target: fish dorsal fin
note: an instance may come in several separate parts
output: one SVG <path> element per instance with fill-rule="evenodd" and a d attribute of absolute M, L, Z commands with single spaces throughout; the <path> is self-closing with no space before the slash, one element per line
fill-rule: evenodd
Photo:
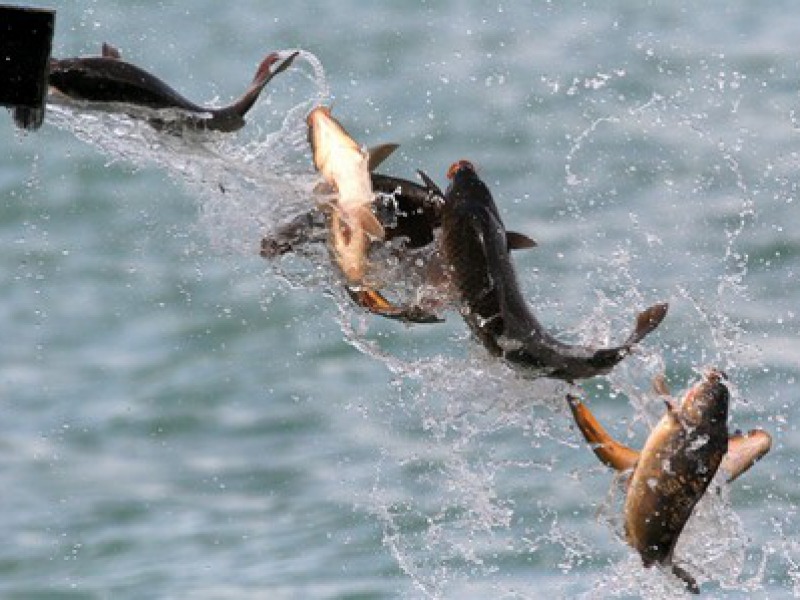
<path fill-rule="evenodd" d="M 720 469 L 725 473 L 727 483 L 732 482 L 751 467 L 767 453 L 771 448 L 772 439 L 769 433 L 760 429 L 754 429 L 745 434 L 738 432 L 729 437 L 728 449 L 721 462 Z"/>
<path fill-rule="evenodd" d="M 444 194 L 435 182 L 422 170 L 418 170 L 417 172 L 419 176 L 422 180 L 426 187 L 442 198 L 444 198 Z"/>
<path fill-rule="evenodd" d="M 531 238 L 521 233 L 513 231 L 506 231 L 506 237 L 508 250 L 517 250 L 533 248 L 537 246 L 537 243 Z"/>
<path fill-rule="evenodd" d="M 385 144 L 382 144 L 372 147 L 367 150 L 368 154 L 368 166 L 369 172 L 372 172 L 390 156 L 393 152 L 399 148 L 399 144 L 389 143 Z"/>
<path fill-rule="evenodd" d="M 117 59 L 117 60 L 121 59 L 121 53 L 119 49 L 109 43 L 103 42 L 101 49 L 101 56 L 105 58 Z"/>
<path fill-rule="evenodd" d="M 589 409 L 576 396 L 568 395 L 567 400 L 577 425 L 586 440 L 590 445 L 595 454 L 602 463 L 618 471 L 625 471 L 631 469 L 636 465 L 639 456 L 638 452 L 614 440 L 599 423 Z"/>

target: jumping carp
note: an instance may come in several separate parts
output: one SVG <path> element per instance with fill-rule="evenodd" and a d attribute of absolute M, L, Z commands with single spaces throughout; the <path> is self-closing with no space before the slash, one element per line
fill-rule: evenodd
<path fill-rule="evenodd" d="M 646 568 L 656 563 L 668 567 L 696 594 L 700 591 L 695 579 L 681 567 L 673 563 L 674 548 L 698 501 L 702 498 L 719 468 L 730 483 L 768 452 L 771 446 L 771 437 L 767 432 L 758 429 L 729 436 L 727 423 L 728 415 L 729 393 L 723 381 L 724 375 L 716 369 L 709 369 L 705 374 L 702 381 L 690 388 L 680 402 L 670 398 L 666 399 L 667 412 L 651 432 L 640 453 L 614 440 L 598 422 L 589 409 L 574 396 L 568 396 L 569 405 L 578 427 L 600 461 L 618 471 L 631 471 L 624 507 L 624 528 L 627 541 L 640 555 Z"/>
<path fill-rule="evenodd" d="M 462 160 L 452 165 L 448 173 L 451 182 L 446 192 L 442 215 L 442 243 L 445 259 L 449 263 L 452 280 L 462 300 L 464 317 L 473 332 L 492 355 L 501 357 L 524 375 L 532 377 L 548 377 L 571 381 L 606 374 L 631 352 L 632 348 L 661 323 L 667 312 L 668 304 L 657 304 L 638 314 L 634 330 L 620 346 L 600 349 L 563 343 L 546 331 L 523 298 L 510 257 L 510 250 L 527 245 L 529 239 L 506 231 L 490 192 L 469 161 Z"/>

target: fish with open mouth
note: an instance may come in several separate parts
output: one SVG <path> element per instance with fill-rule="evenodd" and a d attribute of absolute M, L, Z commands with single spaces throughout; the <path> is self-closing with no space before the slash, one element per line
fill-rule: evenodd
<path fill-rule="evenodd" d="M 694 577 L 672 561 L 675 546 L 698 501 L 702 498 L 719 468 L 729 483 L 746 471 L 771 449 L 771 436 L 763 430 L 755 429 L 745 434 L 738 432 L 730 436 L 727 425 L 728 415 L 729 391 L 723 382 L 724 374 L 716 369 L 708 369 L 701 381 L 689 389 L 680 402 L 668 396 L 663 380 L 657 380 L 657 391 L 666 396 L 666 413 L 653 429 L 639 452 L 613 439 L 599 423 L 589 409 L 575 396 L 568 396 L 569 406 L 578 427 L 600 461 L 618 471 L 631 471 L 624 506 L 624 528 L 627 541 L 640 555 L 646 568 L 655 564 L 671 567 L 674 574 L 684 581 L 690 591 L 700 593 Z"/>
<path fill-rule="evenodd" d="M 233 132 L 245 126 L 245 116 L 255 103 L 264 88 L 274 76 L 286 70 L 298 55 L 299 51 L 270 53 L 260 64 L 250 85 L 236 101 L 224 107 L 208 107 L 199 105 L 185 98 L 162 80 L 151 73 L 122 59 L 119 50 L 104 42 L 101 56 L 51 59 L 48 78 L 48 100 L 83 104 L 104 108 L 104 110 L 126 112 L 137 118 L 144 118 L 156 129 L 179 133 L 182 129 Z M 172 114 L 150 114 L 151 111 L 172 111 Z"/>
<path fill-rule="evenodd" d="M 442 210 L 442 244 L 445 261 L 449 264 L 451 279 L 461 299 L 463 316 L 473 332 L 491 354 L 502 358 L 525 376 L 558 378 L 570 382 L 608 373 L 618 363 L 631 353 L 633 347 L 661 324 L 669 306 L 665 303 L 654 305 L 638 314 L 634 330 L 622 344 L 608 348 L 597 348 L 563 343 L 546 331 L 523 298 L 510 257 L 510 250 L 525 244 L 525 240 L 507 232 L 488 188 L 478 176 L 470 161 L 462 160 L 451 165 L 447 175 L 451 182 L 447 189 Z"/>

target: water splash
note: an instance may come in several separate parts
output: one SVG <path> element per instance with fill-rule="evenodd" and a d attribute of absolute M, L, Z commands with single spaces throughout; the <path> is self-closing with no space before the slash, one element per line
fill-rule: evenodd
<path fill-rule="evenodd" d="M 403 424 L 409 431 L 403 442 L 384 455 L 365 505 L 381 526 L 384 543 L 406 575 L 426 598 L 445 598 L 452 589 L 496 574 L 503 556 L 516 555 L 532 561 L 545 551 L 558 569 L 570 574 L 598 552 L 591 542 L 564 523 L 555 507 L 559 499 L 507 498 L 497 494 L 499 478 L 518 478 L 523 487 L 535 489 L 537 473 L 548 476 L 557 466 L 547 450 L 551 444 L 571 446 L 593 459 L 571 430 L 564 399 L 569 385 L 548 380 L 526 381 L 476 347 L 460 355 L 411 358 L 381 342 L 343 291 L 324 248 L 311 248 L 306 255 L 272 263 L 275 275 L 291 286 L 327 293 L 337 305 L 339 324 L 347 342 L 363 354 L 383 364 L 391 374 L 397 395 L 365 409 L 368 416 Z M 307 63 L 313 72 L 291 69 L 311 83 L 312 91 L 287 100 L 277 98 L 283 76 L 267 89 L 264 104 L 271 106 L 278 127 L 257 120 L 238 134 L 206 133 L 171 137 L 124 113 L 82 112 L 71 107 L 53 106 L 47 121 L 103 151 L 111 160 L 162 169 L 197 197 L 200 227 L 218 249 L 253 255 L 263 234 L 307 209 L 316 178 L 305 141 L 305 116 L 313 105 L 331 97 L 320 61 L 303 50 L 294 64 Z M 738 589 L 758 584 L 743 579 L 744 537 L 724 490 L 718 495 L 710 494 L 700 503 L 678 551 L 705 579 Z M 623 246 L 614 260 L 597 267 L 598 278 L 611 283 L 609 291 L 598 290 L 591 310 L 560 336 L 583 344 L 606 345 L 630 325 L 630 307 L 644 305 L 647 293 L 630 266 L 636 258 Z M 650 378 L 665 370 L 665 356 L 645 343 L 606 379 L 611 394 L 627 398 L 633 409 L 632 423 L 653 424 L 662 402 L 648 391 Z M 631 552 L 624 561 L 614 563 L 587 596 L 681 593 L 683 586 L 668 573 L 645 569 Z M 623 126 L 626 117 L 640 118 L 657 104 L 663 110 L 662 98 L 656 97 L 626 116 L 600 117 L 575 138 L 564 161 L 568 187 L 583 189 L 590 176 L 578 173 L 585 144 L 602 128 Z M 704 319 L 722 367 L 730 368 L 741 337 L 738 325 L 720 316 L 719 307 L 691 302 Z M 748 222 L 752 201 L 746 200 L 738 225 L 731 229 L 723 262 L 733 266 L 733 279 L 719 281 L 720 290 L 739 295 L 743 272 L 734 248 Z M 616 534 L 622 548 L 619 481 L 615 481 L 597 517 Z M 529 454 L 507 456 L 497 451 L 499 439 L 520 435 Z M 412 492 L 395 490 L 396 483 L 383 476 L 383 469 L 400 471 Z M 382 276 L 389 282 L 408 265 L 386 262 Z M 585 220 L 579 203 L 573 198 L 567 200 L 574 220 Z M 415 294 L 418 286 L 413 284 L 393 291 Z M 527 514 L 534 524 L 519 522 L 519 514 Z M 678 296 L 691 300 L 691 292 L 679 290 Z M 450 346 L 464 347 L 463 335 Z M 740 176 L 732 158 L 727 165 Z"/>

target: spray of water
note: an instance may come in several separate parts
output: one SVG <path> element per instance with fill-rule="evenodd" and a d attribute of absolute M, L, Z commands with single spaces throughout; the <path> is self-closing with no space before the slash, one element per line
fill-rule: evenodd
<path fill-rule="evenodd" d="M 524 380 L 476 347 L 466 353 L 412 358 L 386 348 L 344 294 L 324 248 L 311 249 L 302 257 L 292 257 L 273 263 L 274 275 L 291 286 L 327 292 L 337 304 L 339 322 L 346 341 L 362 353 L 386 366 L 397 396 L 365 410 L 380 419 L 388 413 L 410 424 L 410 442 L 385 454 L 381 460 L 406 473 L 414 493 L 398 492 L 379 463 L 372 489 L 361 501 L 382 526 L 384 543 L 419 592 L 427 598 L 443 598 L 466 582 L 479 582 L 497 572 L 500 558 L 515 554 L 534 561 L 540 552 L 549 555 L 562 573 L 571 573 L 597 553 L 591 541 L 559 518 L 558 499 L 536 498 L 536 474 L 549 474 L 557 467 L 546 448 L 552 444 L 566 445 L 586 454 L 588 466 L 593 458 L 570 427 L 564 398 L 570 386 L 561 382 Z M 49 122 L 101 150 L 113 161 L 163 169 L 198 198 L 199 224 L 217 248 L 244 254 L 255 254 L 262 236 L 292 217 L 309 210 L 316 180 L 305 139 L 305 116 L 314 104 L 328 100 L 330 93 L 321 64 L 312 54 L 302 51 L 292 69 L 312 85 L 304 97 L 278 103 L 281 76 L 266 92 L 278 124 L 272 131 L 259 121 L 237 134 L 198 133 L 176 136 L 156 131 L 145 122 L 121 112 L 87 112 L 73 107 L 55 106 L 47 113 Z M 699 506 L 678 548 L 678 557 L 692 565 L 701 582 L 709 579 L 731 588 L 754 585 L 742 579 L 745 541 L 740 522 L 732 512 L 724 485 L 716 485 Z M 637 259 L 621 247 L 615 260 L 597 267 L 597 276 L 614 284 L 614 295 L 599 291 L 592 311 L 561 337 L 585 344 L 608 345 L 630 327 L 630 306 L 644 306 L 647 294 L 629 266 Z M 645 343 L 606 379 L 611 396 L 629 399 L 634 415 L 630 423 L 648 429 L 660 416 L 661 401 L 649 390 L 649 379 L 665 370 L 665 357 Z M 586 597 L 638 594 L 679 594 L 683 586 L 667 573 L 653 577 L 630 552 L 623 561 L 614 563 Z M 720 316 L 720 311 L 699 301 L 692 303 L 714 341 L 720 366 L 730 369 L 739 339 L 738 325 Z M 564 163 L 568 187 L 581 188 L 587 178 L 578 174 L 582 146 L 602 126 L 618 126 L 623 118 L 599 117 L 575 139 Z M 720 281 L 720 294 L 737 291 L 744 273 L 734 248 L 753 206 L 746 200 L 740 221 L 730 232 L 724 261 L 732 271 Z M 621 538 L 619 481 L 598 509 L 598 519 Z M 495 443 L 506 436 L 522 436 L 531 451 L 524 456 L 498 454 Z M 496 492 L 499 478 L 517 479 L 526 491 L 515 498 L 503 498 Z M 407 266 L 387 261 L 383 275 L 388 282 Z M 571 196 L 567 201 L 574 220 L 584 220 L 580 204 Z M 639 118 L 662 103 L 659 97 L 628 116 Z M 502 591 L 509 597 L 527 597 L 512 585 Z M 534 523 L 521 523 L 517 516 L 521 511 L 533 516 Z M 729 168 L 738 171 L 733 154 L 727 154 Z M 413 297 L 419 284 L 413 280 L 406 290 Z M 678 295 L 691 300 L 691 292 L 678 289 Z M 453 341 L 453 348 L 465 346 L 463 337 Z M 296 67 L 302 63 L 311 67 L 311 74 Z"/>

